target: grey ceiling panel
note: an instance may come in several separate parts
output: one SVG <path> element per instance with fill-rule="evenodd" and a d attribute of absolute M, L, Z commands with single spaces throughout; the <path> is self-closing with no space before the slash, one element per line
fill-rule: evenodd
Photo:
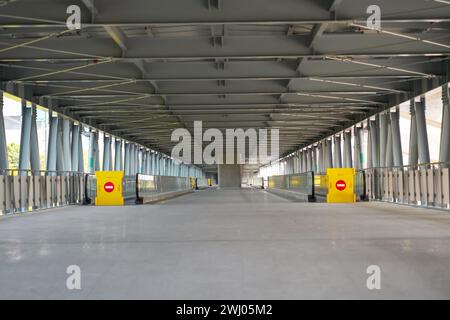
<path fill-rule="evenodd" d="M 280 128 L 281 155 L 288 154 L 300 148 L 353 125 L 357 122 L 448 81 L 450 50 L 450 5 L 438 1 L 408 0 L 276 0 L 114 0 L 58 0 L 19 0 L 0 6 L 0 80 L 4 89 L 13 84 L 23 84 L 32 88 L 36 101 L 45 102 L 51 98 L 64 113 L 106 131 L 168 153 L 174 144 L 169 138 L 174 128 L 192 128 L 194 120 L 203 120 L 204 128 Z M 367 7 L 374 3 L 382 8 L 382 31 L 373 31 L 364 27 Z M 66 31 L 67 6 L 78 4 L 82 12 L 83 29 L 77 31 Z"/>

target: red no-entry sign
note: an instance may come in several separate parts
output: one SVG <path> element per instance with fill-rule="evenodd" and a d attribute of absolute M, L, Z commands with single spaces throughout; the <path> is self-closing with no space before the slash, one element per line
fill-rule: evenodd
<path fill-rule="evenodd" d="M 111 182 L 106 182 L 104 185 L 104 190 L 109 193 L 113 191 L 114 191 L 115 187 L 113 183 Z"/>
<path fill-rule="evenodd" d="M 336 189 L 340 191 L 344 191 L 345 190 L 347 186 L 346 182 L 342 180 L 338 180 L 336 183 Z"/>

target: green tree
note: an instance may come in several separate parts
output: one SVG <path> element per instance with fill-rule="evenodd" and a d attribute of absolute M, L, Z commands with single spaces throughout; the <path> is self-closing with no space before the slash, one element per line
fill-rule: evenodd
<path fill-rule="evenodd" d="M 11 143 L 7 145 L 8 157 L 8 163 L 9 169 L 16 169 L 18 168 L 19 158 L 20 147 L 19 144 L 15 143 Z"/>

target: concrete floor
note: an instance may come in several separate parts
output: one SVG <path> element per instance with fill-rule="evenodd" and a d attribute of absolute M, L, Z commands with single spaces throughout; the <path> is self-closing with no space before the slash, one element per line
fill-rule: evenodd
<path fill-rule="evenodd" d="M 135 299 L 331 299 L 450 298 L 450 213 L 379 203 L 359 203 L 355 205 L 338 205 L 293 203 L 260 190 L 243 190 L 202 191 L 155 205 L 116 207 L 71 207 L 0 219 L 0 299 L 17 298 L 107 299 L 114 298 Z M 366 288 L 366 267 L 376 264 L 382 268 L 382 290 L 371 291 Z M 82 290 L 72 291 L 66 290 L 66 268 L 70 265 L 80 265 Z"/>

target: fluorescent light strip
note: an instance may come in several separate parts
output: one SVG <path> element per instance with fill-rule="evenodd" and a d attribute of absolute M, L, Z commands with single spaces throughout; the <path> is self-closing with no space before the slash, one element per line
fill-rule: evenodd
<path fill-rule="evenodd" d="M 434 0 L 432 1 L 446 4 L 450 4 L 450 1 L 444 0 Z"/>
<path fill-rule="evenodd" d="M 355 99 L 343 97 L 339 97 L 327 95 L 310 94 L 306 93 L 294 93 L 299 96 L 303 96 L 319 98 L 333 99 L 346 101 L 359 102 L 370 104 L 375 104 L 375 105 L 379 104 L 383 104 L 377 102 L 365 100 Z"/>
<path fill-rule="evenodd" d="M 436 42 L 435 41 L 425 40 L 418 37 L 412 36 L 407 35 L 399 33 L 376 28 L 368 27 L 369 26 L 353 23 L 350 25 L 357 27 L 370 30 L 373 30 L 381 33 L 390 35 L 407 39 L 421 42 L 429 44 L 436 46 L 443 47 L 449 49 L 450 49 L 450 45 L 448 45 Z"/>
<path fill-rule="evenodd" d="M 431 78 L 435 77 L 434 75 L 428 74 L 423 73 L 409 70 L 395 67 L 393 67 L 382 65 L 359 61 L 353 60 L 349 58 L 342 58 L 336 57 L 326 56 L 326 59 L 328 59 L 337 61 L 348 62 L 356 64 L 368 66 L 372 67 L 385 69 L 393 71 L 398 71 L 402 72 L 416 75 L 420 75 L 424 77 Z"/>
<path fill-rule="evenodd" d="M 353 86 L 362 88 L 380 90 L 385 91 L 389 91 L 399 93 L 403 93 L 403 91 L 387 88 L 380 87 L 368 85 L 358 84 L 345 82 L 339 81 L 328 80 L 324 79 L 312 78 L 308 78 L 309 80 L 314 81 L 343 85 Z"/>

